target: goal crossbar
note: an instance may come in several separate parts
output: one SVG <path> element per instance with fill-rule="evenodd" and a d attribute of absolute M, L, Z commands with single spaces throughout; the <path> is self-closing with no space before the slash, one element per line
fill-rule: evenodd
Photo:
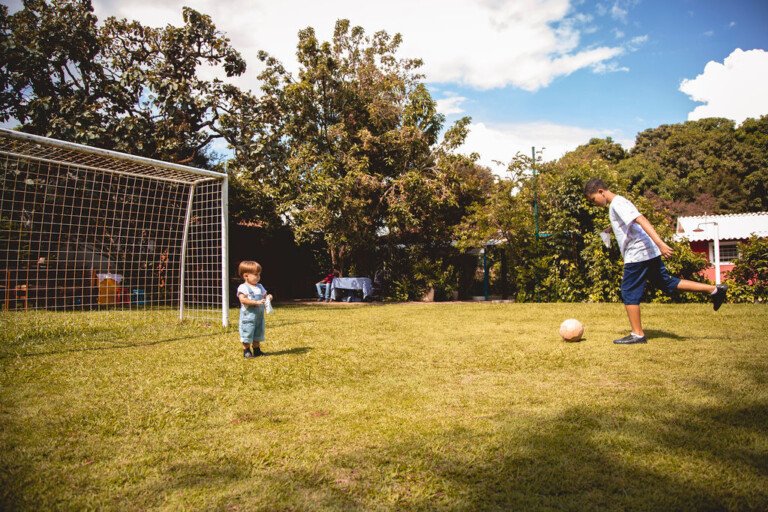
<path fill-rule="evenodd" d="M 193 183 L 212 178 L 221 179 L 222 173 L 200 169 L 189 166 L 97 148 L 81 144 L 0 128 L 0 133 L 6 140 L 3 144 L 2 152 L 36 159 L 67 163 L 84 168 L 96 169 L 108 172 L 139 176 L 148 176 L 154 178 L 183 183 Z"/>

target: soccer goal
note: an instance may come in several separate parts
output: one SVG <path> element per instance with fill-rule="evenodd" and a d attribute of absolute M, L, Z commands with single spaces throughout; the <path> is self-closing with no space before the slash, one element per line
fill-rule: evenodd
<path fill-rule="evenodd" d="M 228 324 L 227 211 L 228 182 L 226 174 L 0 129 L 0 164 L 2 175 L 0 195 L 0 297 L 3 311 L 53 310 L 60 311 L 165 311 L 179 318 Z"/>

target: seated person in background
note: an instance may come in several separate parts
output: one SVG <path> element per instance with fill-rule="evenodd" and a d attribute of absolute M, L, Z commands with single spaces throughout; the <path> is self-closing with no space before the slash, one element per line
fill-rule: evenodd
<path fill-rule="evenodd" d="M 324 301 L 329 302 L 331 299 L 330 295 L 331 291 L 331 285 L 332 281 L 335 277 L 339 277 L 340 273 L 337 269 L 333 269 L 320 281 L 316 283 L 316 288 L 319 302 Z"/>

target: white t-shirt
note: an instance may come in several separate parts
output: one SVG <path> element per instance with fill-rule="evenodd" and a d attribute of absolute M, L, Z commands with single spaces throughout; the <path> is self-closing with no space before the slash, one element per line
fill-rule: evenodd
<path fill-rule="evenodd" d="M 238 286 L 237 291 L 237 295 L 238 297 L 242 294 L 246 296 L 248 299 L 255 300 L 260 300 L 264 298 L 267 294 L 266 290 L 259 282 L 254 286 L 252 286 L 247 283 L 243 283 Z M 252 306 L 247 306 L 241 303 L 241 309 L 245 310 L 249 307 L 254 307 Z"/>
<path fill-rule="evenodd" d="M 633 203 L 622 196 L 616 195 L 609 205 L 609 216 L 612 228 L 620 248 L 625 264 L 646 261 L 661 255 L 660 250 L 649 236 L 635 220 L 641 215 Z"/>

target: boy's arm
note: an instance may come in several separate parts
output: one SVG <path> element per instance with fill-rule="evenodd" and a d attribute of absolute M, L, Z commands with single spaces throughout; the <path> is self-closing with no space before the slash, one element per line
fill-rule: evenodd
<path fill-rule="evenodd" d="M 241 293 L 237 295 L 242 305 L 247 306 L 254 306 L 264 304 L 265 300 L 258 301 L 249 299 L 245 294 Z"/>
<path fill-rule="evenodd" d="M 640 225 L 643 229 L 658 247 L 664 257 L 670 257 L 673 253 L 673 249 L 665 243 L 663 241 L 657 233 L 648 219 L 645 216 L 641 215 L 635 219 L 635 222 Z"/>

